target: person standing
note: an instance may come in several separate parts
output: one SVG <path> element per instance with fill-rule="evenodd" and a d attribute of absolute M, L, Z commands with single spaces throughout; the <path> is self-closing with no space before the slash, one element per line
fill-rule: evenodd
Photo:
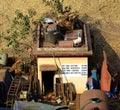
<path fill-rule="evenodd" d="M 97 69 L 95 68 L 94 67 L 91 71 L 91 75 L 88 79 L 86 86 L 87 86 L 88 90 L 91 89 L 100 89 L 99 78 L 98 80 L 97 73 Z"/>

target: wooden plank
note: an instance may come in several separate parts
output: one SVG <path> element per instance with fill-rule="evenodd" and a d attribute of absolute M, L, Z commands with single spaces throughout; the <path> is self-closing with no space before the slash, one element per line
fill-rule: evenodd
<path fill-rule="evenodd" d="M 73 83 L 65 83 L 64 86 L 65 94 L 66 98 L 70 101 L 73 101 L 73 96 L 72 91 L 73 93 L 72 84 Z"/>
<path fill-rule="evenodd" d="M 66 32 L 65 37 L 66 40 L 73 40 L 78 38 L 78 33 L 80 33 L 80 37 L 84 37 L 83 36 L 81 28 L 80 30 L 73 30 L 73 32 Z"/>
<path fill-rule="evenodd" d="M 88 50 L 92 50 L 92 44 L 90 34 L 90 30 L 88 25 L 86 23 L 86 28 L 87 38 L 88 44 L 87 42 L 88 46 Z"/>
<path fill-rule="evenodd" d="M 63 51 L 59 52 L 60 51 L 56 52 L 58 51 L 54 52 L 55 51 L 51 52 L 53 51 L 46 51 L 40 52 L 42 51 L 35 51 L 37 52 L 34 51 L 33 55 L 37 57 L 42 57 L 40 56 L 45 57 L 49 57 L 47 56 L 51 57 L 55 56 L 60 57 L 81 57 L 92 56 L 93 52 L 92 50 L 88 51 L 84 51 L 82 52 L 80 51 L 76 52 L 72 50 L 73 51 L 64 52 L 66 51 L 61 52 Z M 70 49 L 70 48 L 69 47 L 69 49 Z"/>
<path fill-rule="evenodd" d="M 84 34 L 85 44 L 85 48 L 86 46 L 88 51 L 88 43 L 87 39 L 88 35 L 87 37 L 86 25 L 84 23 L 83 28 Z"/>
<path fill-rule="evenodd" d="M 59 96 L 64 97 L 64 84 L 62 83 L 56 83 L 55 86 L 55 96 L 58 97 Z"/>
<path fill-rule="evenodd" d="M 58 46 L 58 47 L 63 48 L 73 48 L 73 41 L 59 41 Z"/>
<path fill-rule="evenodd" d="M 40 71 L 57 71 L 57 69 L 58 69 L 56 65 L 44 64 L 45 65 L 40 65 Z"/>

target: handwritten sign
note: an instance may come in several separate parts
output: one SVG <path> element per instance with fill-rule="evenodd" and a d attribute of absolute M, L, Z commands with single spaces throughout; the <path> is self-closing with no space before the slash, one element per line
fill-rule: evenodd
<path fill-rule="evenodd" d="M 87 76 L 88 71 L 88 67 L 87 64 L 63 64 L 62 67 L 62 74 L 64 74 L 68 76 L 79 76 L 77 75 L 82 76 Z"/>

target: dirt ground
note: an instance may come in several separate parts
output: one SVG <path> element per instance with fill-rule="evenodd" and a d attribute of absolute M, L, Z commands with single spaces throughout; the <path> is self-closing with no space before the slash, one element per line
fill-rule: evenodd
<path fill-rule="evenodd" d="M 73 11 L 78 11 L 80 16 L 80 19 L 86 23 L 87 23 L 90 25 L 91 35 L 93 43 L 94 54 L 91 59 L 92 59 L 92 63 L 98 64 L 100 66 L 103 59 L 103 56 L 102 51 L 105 50 L 108 56 L 108 59 L 115 69 L 116 71 L 120 72 L 120 13 L 119 15 L 120 9 L 120 1 L 118 0 L 64 0 L 64 5 L 66 6 L 70 5 Z M 50 7 L 45 6 L 42 1 L 43 0 L 0 0 L 0 33 L 5 31 L 9 26 L 9 25 L 14 17 L 14 12 L 18 9 L 25 13 L 26 13 L 29 8 L 34 9 L 36 10 L 37 14 L 34 18 L 34 20 L 35 20 L 39 19 L 42 14 L 50 11 Z M 0 51 L 4 51 L 2 49 L 8 53 L 12 54 L 12 50 L 10 48 L 6 47 L 5 43 L 1 41 L 1 37 L 3 36 L 0 36 L 0 46 L 1 50 Z M 116 104 L 110 106 L 116 108 L 115 110 L 119 110 L 119 109 L 115 107 L 119 105 L 115 105 L 119 102 L 115 100 L 113 100 L 109 103 L 112 103 L 116 101 L 117 102 Z"/>
<path fill-rule="evenodd" d="M 107 53 L 108 57 L 109 60 L 116 69 L 118 71 L 120 71 L 119 64 L 120 66 L 120 53 L 119 49 L 120 45 L 120 19 L 120 13 L 119 15 L 120 9 L 120 1 L 118 0 L 74 0 L 64 0 L 64 5 L 67 6 L 71 6 L 71 9 L 74 11 L 78 11 L 80 16 L 80 19 L 85 22 L 89 24 L 91 29 L 91 36 L 95 39 L 93 40 L 94 44 L 94 56 L 93 54 L 94 63 L 101 65 L 102 57 L 103 57 L 102 52 L 103 48 Z M 42 0 L 18 0 L 0 0 L 0 33 L 1 33 L 6 30 L 9 26 L 13 18 L 14 18 L 15 12 L 18 9 L 22 11 L 24 13 L 26 13 L 28 9 L 35 9 L 37 13 L 38 14 L 34 17 L 34 21 L 35 20 L 39 19 L 42 15 L 43 13 L 51 11 L 50 8 L 50 7 L 44 5 L 42 1 Z M 1 48 L 8 52 L 8 51 L 12 53 L 12 50 L 7 47 L 6 46 L 4 42 L 1 42 L 0 45 Z"/>

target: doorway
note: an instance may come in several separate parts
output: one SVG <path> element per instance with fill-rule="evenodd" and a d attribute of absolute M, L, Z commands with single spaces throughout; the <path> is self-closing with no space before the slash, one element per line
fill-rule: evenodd
<path fill-rule="evenodd" d="M 45 95 L 54 91 L 54 79 L 55 71 L 42 71 L 42 94 Z"/>

